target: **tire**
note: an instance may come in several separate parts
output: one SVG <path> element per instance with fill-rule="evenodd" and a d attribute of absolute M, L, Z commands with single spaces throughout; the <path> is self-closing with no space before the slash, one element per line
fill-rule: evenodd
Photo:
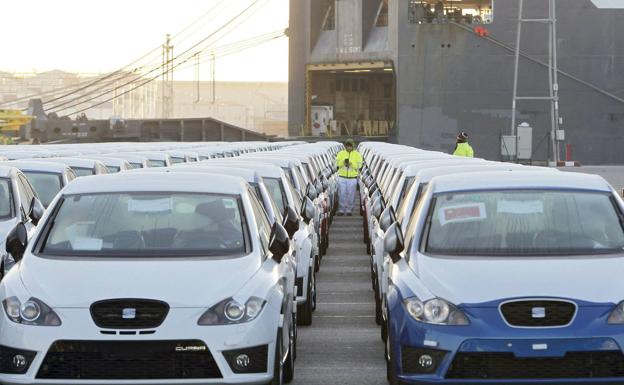
<path fill-rule="evenodd" d="M 294 335 L 291 333 L 289 341 L 290 341 L 289 346 L 289 351 L 285 362 L 283 366 L 283 379 L 284 383 L 291 383 L 294 377 L 295 365 L 295 357 L 294 350 L 295 352 L 294 341 Z M 293 329 L 295 326 L 293 324 Z"/>
<path fill-rule="evenodd" d="M 375 299 L 375 321 L 377 325 L 382 325 L 383 318 L 382 316 L 381 305 L 381 301 L 378 297 L 376 292 L 374 293 Z"/>
<path fill-rule="evenodd" d="M 281 363 L 282 351 L 281 334 L 282 332 L 280 328 L 277 334 L 276 341 L 275 355 L 273 373 L 273 379 L 270 384 L 273 385 L 283 385 L 284 383 L 283 368 Z"/>
<path fill-rule="evenodd" d="M 314 305 L 313 302 L 313 293 L 314 275 L 311 268 L 309 268 L 308 275 L 308 279 L 306 301 L 305 303 L 297 306 L 297 321 L 298 325 L 304 326 L 308 326 L 312 324 L 312 314 Z"/>
<path fill-rule="evenodd" d="M 316 274 L 320 269 L 320 260 L 319 256 L 315 256 L 314 261 L 314 270 Z"/>
<path fill-rule="evenodd" d="M 383 311 L 382 311 L 384 304 L 382 300 L 380 300 L 380 325 L 381 323 L 380 331 L 380 335 L 383 342 L 386 342 L 388 338 L 388 321 L 383 319 Z"/>
<path fill-rule="evenodd" d="M 386 359 L 387 373 L 387 380 L 390 385 L 399 385 L 399 380 L 396 371 L 396 360 L 393 354 L 392 355 L 393 350 L 392 339 L 387 337 L 386 348 L 386 352 L 387 361 Z"/>

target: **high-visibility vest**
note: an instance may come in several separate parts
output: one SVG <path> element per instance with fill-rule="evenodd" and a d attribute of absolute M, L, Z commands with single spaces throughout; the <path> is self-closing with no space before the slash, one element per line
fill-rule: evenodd
<path fill-rule="evenodd" d="M 467 143 L 458 143 L 454 152 L 453 155 L 465 157 L 474 157 L 474 152 L 472 147 L 466 142 Z"/>
<path fill-rule="evenodd" d="M 350 152 L 343 150 L 338 153 L 336 158 L 336 162 L 338 169 L 338 174 L 340 177 L 353 178 L 357 177 L 363 162 L 362 156 L 358 151 L 354 150 Z M 345 160 L 349 160 L 349 167 L 345 166 Z"/>

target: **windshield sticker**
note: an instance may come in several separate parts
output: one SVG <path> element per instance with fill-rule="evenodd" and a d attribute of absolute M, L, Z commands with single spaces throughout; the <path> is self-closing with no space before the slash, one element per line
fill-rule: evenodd
<path fill-rule="evenodd" d="M 439 219 L 441 226 L 443 226 L 449 223 L 456 223 L 482 220 L 487 218 L 485 204 L 483 203 L 468 203 L 466 204 L 456 205 L 443 207 L 439 212 Z"/>
<path fill-rule="evenodd" d="M 531 201 L 525 200 L 502 200 L 497 203 L 497 213 L 514 214 L 520 215 L 529 214 L 541 214 L 544 212 L 543 201 L 535 200 Z"/>
<path fill-rule="evenodd" d="M 70 242 L 73 250 L 96 251 L 102 250 L 103 240 L 98 238 L 82 237 L 76 237 L 70 240 Z"/>
<path fill-rule="evenodd" d="M 170 212 L 172 211 L 173 203 L 171 197 L 167 198 L 153 199 L 130 199 L 128 202 L 128 212 L 151 213 L 157 213 Z"/>
<path fill-rule="evenodd" d="M 223 199 L 222 202 L 224 207 L 230 209 L 235 209 L 236 207 L 236 203 L 234 200 L 228 199 Z"/>

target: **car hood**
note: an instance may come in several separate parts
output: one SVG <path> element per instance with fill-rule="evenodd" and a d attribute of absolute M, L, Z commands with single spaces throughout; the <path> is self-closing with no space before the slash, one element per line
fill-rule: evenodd
<path fill-rule="evenodd" d="M 154 299 L 167 302 L 170 307 L 193 307 L 204 308 L 236 294 L 261 266 L 260 259 L 252 254 L 244 257 L 224 259 L 208 258 L 135 259 L 124 259 L 42 258 L 29 255 L 22 260 L 19 273 L 23 284 L 31 296 L 38 298 L 55 308 L 87 308 L 94 302 L 105 299 L 126 298 Z"/>
<path fill-rule="evenodd" d="M 419 254 L 416 263 L 417 275 L 430 293 L 458 305 L 482 304 L 505 299 L 528 297 L 554 297 L 580 300 L 597 303 L 617 303 L 624 300 L 624 282 L 621 278 L 624 274 L 624 255 L 616 256 L 598 256 L 554 258 L 469 258 L 429 257 Z"/>

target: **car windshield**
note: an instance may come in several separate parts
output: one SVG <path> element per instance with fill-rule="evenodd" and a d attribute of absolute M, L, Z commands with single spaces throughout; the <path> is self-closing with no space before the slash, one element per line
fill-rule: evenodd
<path fill-rule="evenodd" d="M 120 167 L 112 166 L 106 166 L 108 173 L 116 173 L 120 172 Z"/>
<path fill-rule="evenodd" d="M 6 179 L 0 179 L 0 219 L 7 219 L 13 217 L 13 204 L 11 191 L 10 184 L 10 180 Z"/>
<path fill-rule="evenodd" d="M 44 238 L 45 242 L 40 251 L 48 255 L 103 257 L 112 256 L 135 257 L 210 256 L 238 255 L 245 252 L 245 230 L 242 219 L 239 198 L 235 196 L 207 194 L 179 193 L 108 193 L 65 196 L 57 213 L 49 222 L 51 226 Z"/>
<path fill-rule="evenodd" d="M 624 218 L 608 193 L 548 190 L 537 191 L 508 190 L 442 194 L 436 196 L 428 219 L 429 229 L 424 252 L 448 255 L 483 256 L 585 255 L 615 253 L 624 253 Z"/>
<path fill-rule="evenodd" d="M 143 168 L 143 165 L 141 163 L 131 162 L 130 164 L 133 169 L 139 169 Z"/>
<path fill-rule="evenodd" d="M 24 171 L 24 173 L 33 186 L 42 204 L 46 207 L 50 204 L 59 191 L 62 189 L 62 179 L 61 175 L 52 173 L 28 171 Z"/>
<path fill-rule="evenodd" d="M 278 178 L 262 178 L 266 186 L 280 213 L 285 213 L 285 208 L 287 204 L 286 199 L 281 180 Z"/>
<path fill-rule="evenodd" d="M 171 157 L 171 163 L 174 164 L 185 163 L 185 159 L 181 157 Z"/>
<path fill-rule="evenodd" d="M 75 167 L 71 167 L 74 171 L 75 173 L 78 177 L 94 175 L 94 170 L 91 168 Z"/>

